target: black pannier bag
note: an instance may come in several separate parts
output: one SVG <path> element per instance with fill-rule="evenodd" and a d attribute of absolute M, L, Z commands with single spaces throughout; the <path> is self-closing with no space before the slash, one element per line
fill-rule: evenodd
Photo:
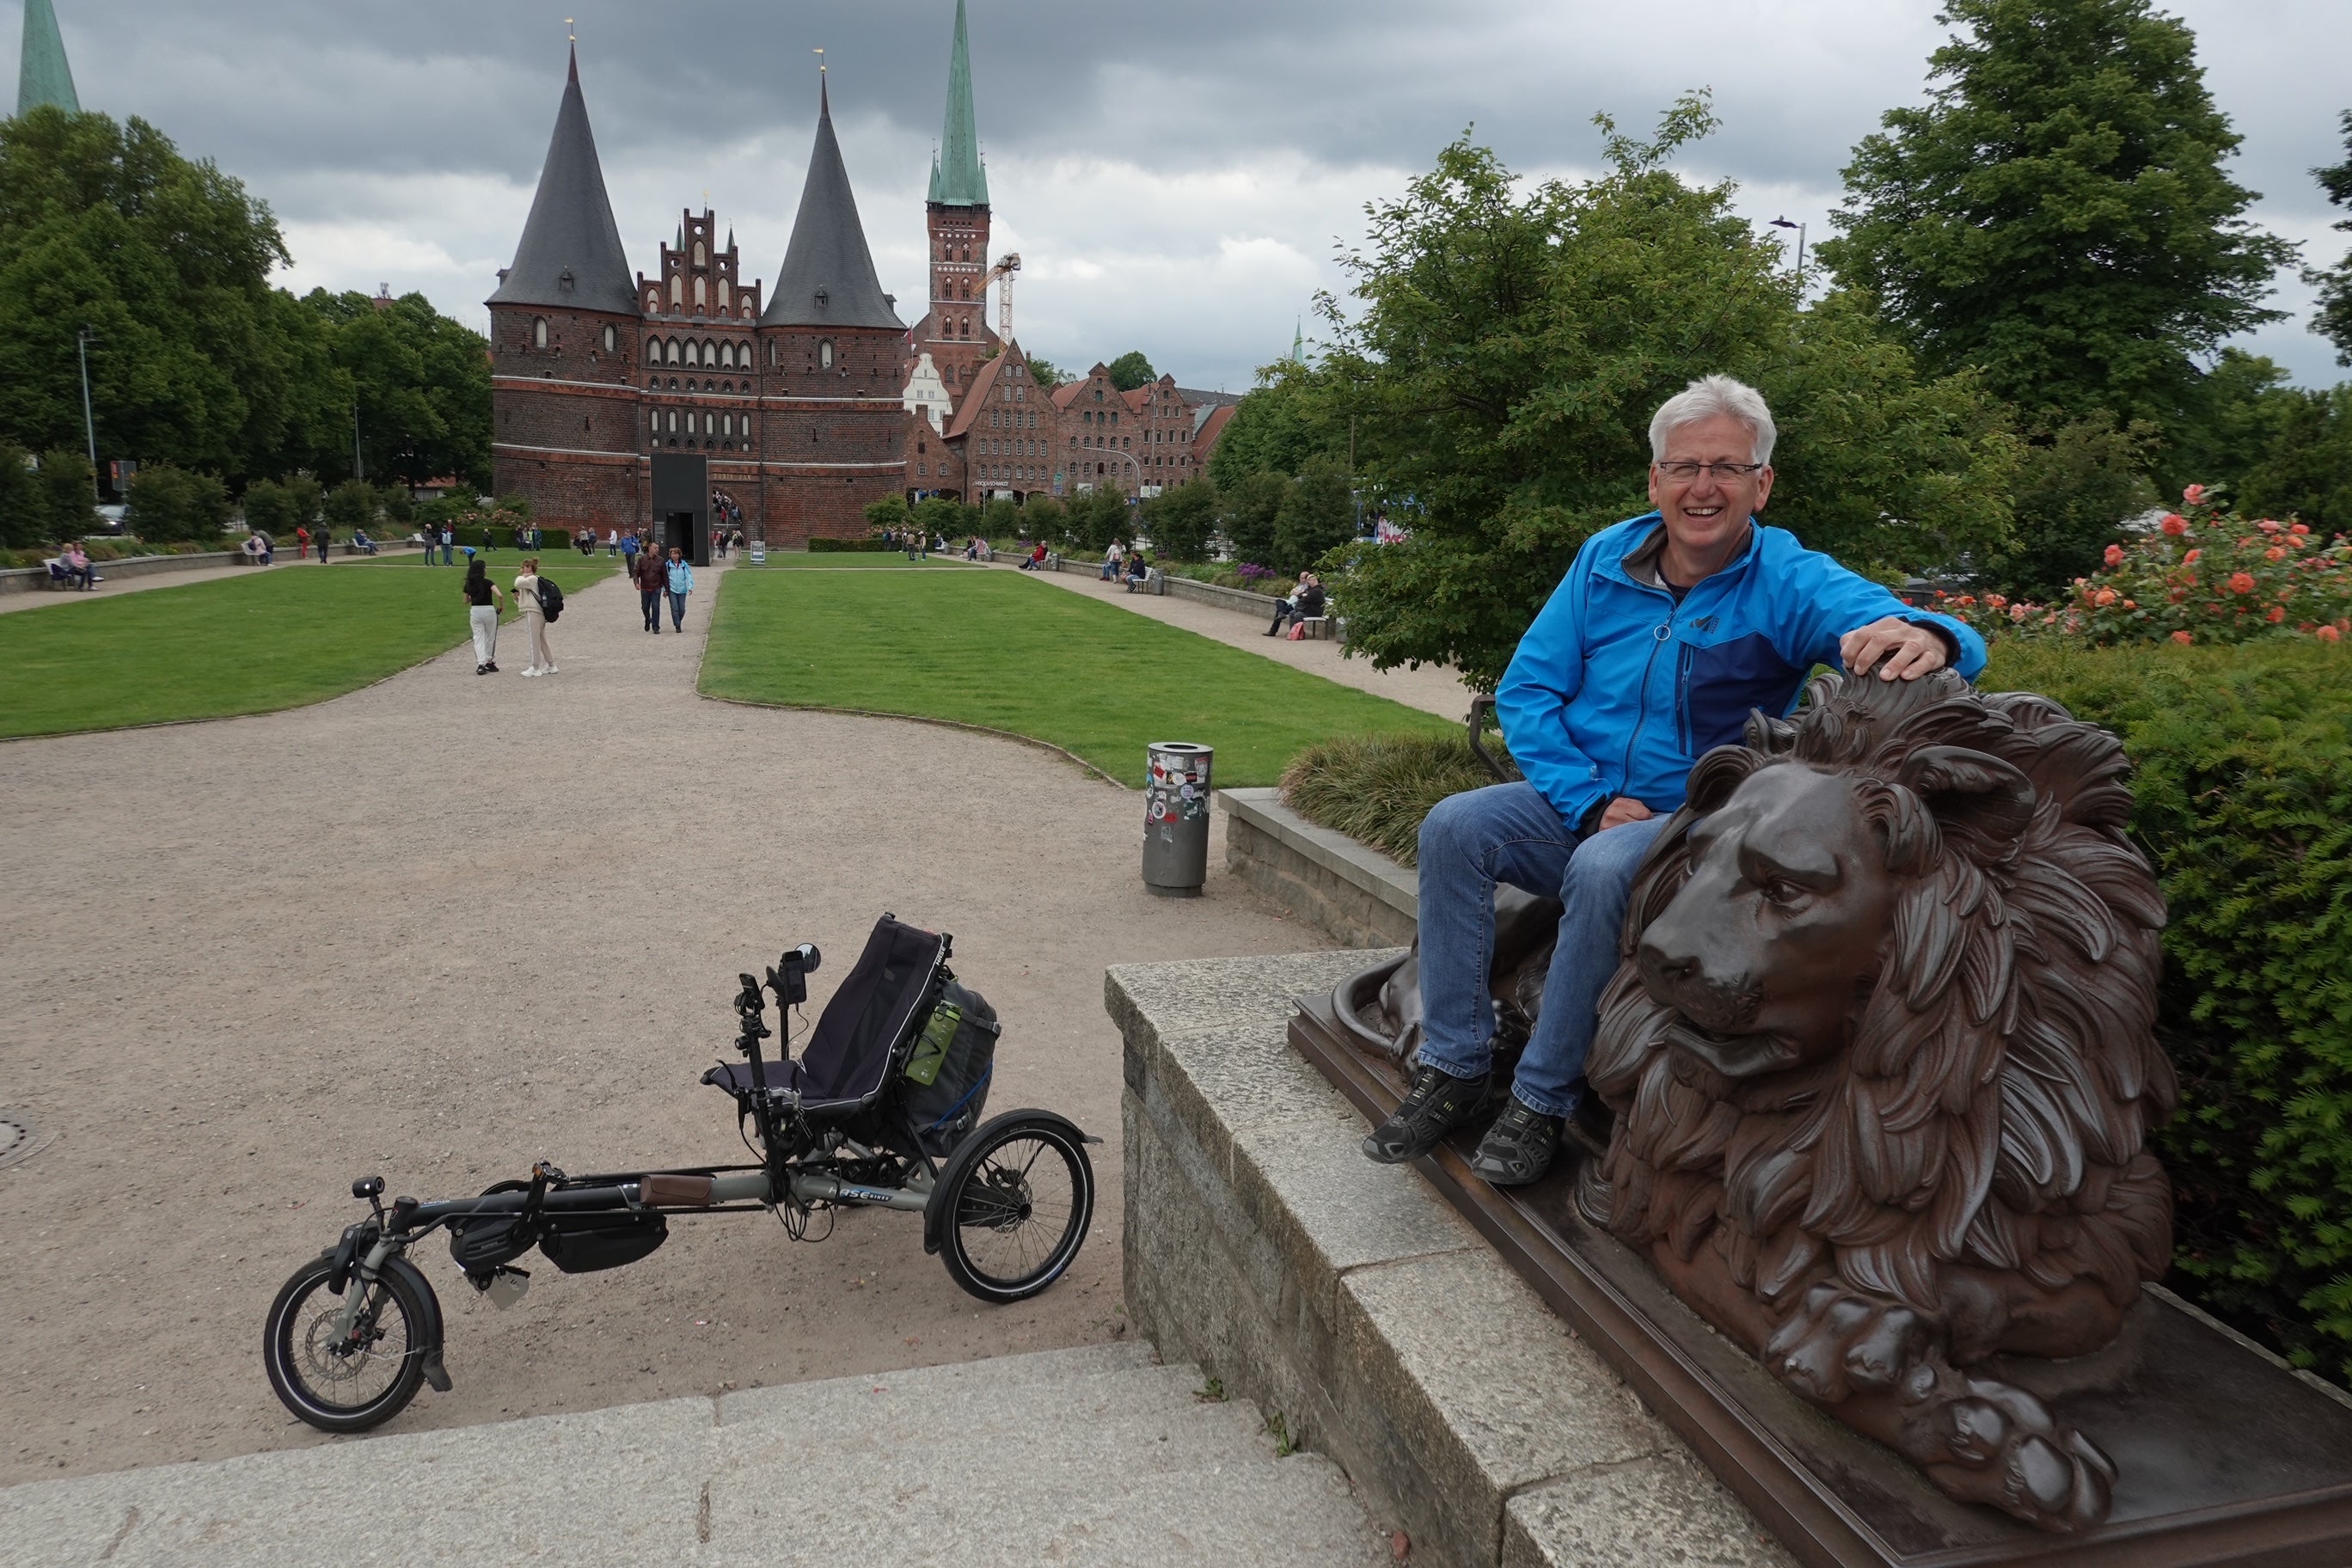
<path fill-rule="evenodd" d="M 993 1056 L 1001 1031 L 994 1011 L 981 995 L 950 980 L 913 1047 L 905 1069 L 904 1109 L 926 1152 L 935 1158 L 946 1156 L 978 1125 L 984 1111 L 992 1074 Z"/>
<path fill-rule="evenodd" d="M 509 1262 L 528 1251 L 541 1240 L 541 1215 L 528 1218 L 518 1213 L 486 1215 L 453 1220 L 448 1226 L 452 1259 L 468 1274 L 480 1274 Z M 493 1184 L 479 1194 L 485 1197 L 529 1190 L 528 1182 L 509 1181 Z"/>
<path fill-rule="evenodd" d="M 545 1215 L 540 1246 L 543 1254 L 565 1273 L 583 1273 L 621 1267 L 642 1259 L 667 1241 L 667 1217 L 659 1212 L 638 1213 L 593 1213 Z"/>

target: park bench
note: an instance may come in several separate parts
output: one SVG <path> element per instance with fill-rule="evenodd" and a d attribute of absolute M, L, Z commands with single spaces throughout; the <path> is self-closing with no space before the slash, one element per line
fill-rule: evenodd
<path fill-rule="evenodd" d="M 1297 618 L 1294 624 L 1299 628 L 1301 640 L 1328 640 L 1332 634 L 1331 616 L 1326 615 Z"/>
<path fill-rule="evenodd" d="M 62 557 L 45 559 L 46 575 L 40 585 L 52 590 L 72 591 L 76 586 L 74 575 L 66 565 Z M 104 576 L 92 571 L 91 584 L 104 581 Z"/>

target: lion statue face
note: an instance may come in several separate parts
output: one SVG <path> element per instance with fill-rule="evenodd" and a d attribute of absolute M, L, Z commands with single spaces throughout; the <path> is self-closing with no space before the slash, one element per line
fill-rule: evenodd
<path fill-rule="evenodd" d="M 1721 807 L 1693 825 L 1685 836 L 1689 876 L 1671 902 L 1641 933 L 1634 960 L 1647 994 L 1678 1016 L 1668 1027 L 1670 1043 L 1729 1079 L 1748 1079 L 1832 1056 L 1845 1045 L 1853 997 L 1878 969 L 1895 895 L 1881 848 L 1847 780 L 1814 766 L 1792 764 L 1762 769 L 1741 782 Z"/>

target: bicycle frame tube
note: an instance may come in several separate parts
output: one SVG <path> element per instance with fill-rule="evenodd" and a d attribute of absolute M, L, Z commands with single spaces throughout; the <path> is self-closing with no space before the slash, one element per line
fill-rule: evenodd
<path fill-rule="evenodd" d="M 344 1302 L 335 1320 L 335 1331 L 339 1340 L 348 1340 L 356 1327 L 369 1288 L 375 1284 L 384 1264 L 403 1245 L 400 1237 L 385 1234 L 375 1241 L 356 1271 L 353 1279 L 346 1287 Z"/>

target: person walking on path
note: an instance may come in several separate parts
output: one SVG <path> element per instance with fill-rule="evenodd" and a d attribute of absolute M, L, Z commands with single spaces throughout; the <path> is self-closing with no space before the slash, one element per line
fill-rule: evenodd
<path fill-rule="evenodd" d="M 454 531 L 452 526 L 446 521 L 439 525 L 437 537 L 441 553 L 441 564 L 454 564 Z M 431 550 L 428 542 L 427 562 L 431 563 Z"/>
<path fill-rule="evenodd" d="M 634 530 L 626 537 L 620 540 L 617 547 L 622 553 L 625 570 L 634 580 L 640 553 L 640 542 Z"/>
<path fill-rule="evenodd" d="M 298 563 L 308 557 L 310 542 L 310 532 L 307 525 L 298 524 L 296 534 L 298 549 L 297 557 Z"/>
<path fill-rule="evenodd" d="M 548 618 L 541 595 L 539 556 L 531 555 L 521 561 L 522 571 L 514 580 L 513 592 L 527 641 L 529 662 L 521 674 L 528 677 L 558 673 L 547 637 Z"/>
<path fill-rule="evenodd" d="M 1106 582 L 1117 582 L 1123 575 L 1125 554 L 1120 541 L 1114 539 L 1108 547 L 1100 570 L 1100 580 Z"/>
<path fill-rule="evenodd" d="M 644 627 L 647 632 L 658 635 L 663 594 L 666 584 L 666 574 L 661 562 L 650 552 L 639 552 L 632 548 L 629 556 L 629 575 L 640 593 Z"/>
<path fill-rule="evenodd" d="M 472 557 L 460 591 L 469 607 L 468 616 L 478 658 L 477 675 L 497 672 L 495 651 L 499 609 L 503 597 L 499 587 L 488 578 L 486 563 L 478 557 Z"/>
<path fill-rule="evenodd" d="M 328 563 L 331 542 L 331 531 L 323 522 L 312 538 L 312 542 L 316 545 L 320 563 Z"/>
<path fill-rule="evenodd" d="M 674 631 L 682 632 L 686 601 L 693 587 L 693 575 L 690 564 L 683 559 L 682 547 L 672 545 L 666 569 L 666 584 Z"/>

